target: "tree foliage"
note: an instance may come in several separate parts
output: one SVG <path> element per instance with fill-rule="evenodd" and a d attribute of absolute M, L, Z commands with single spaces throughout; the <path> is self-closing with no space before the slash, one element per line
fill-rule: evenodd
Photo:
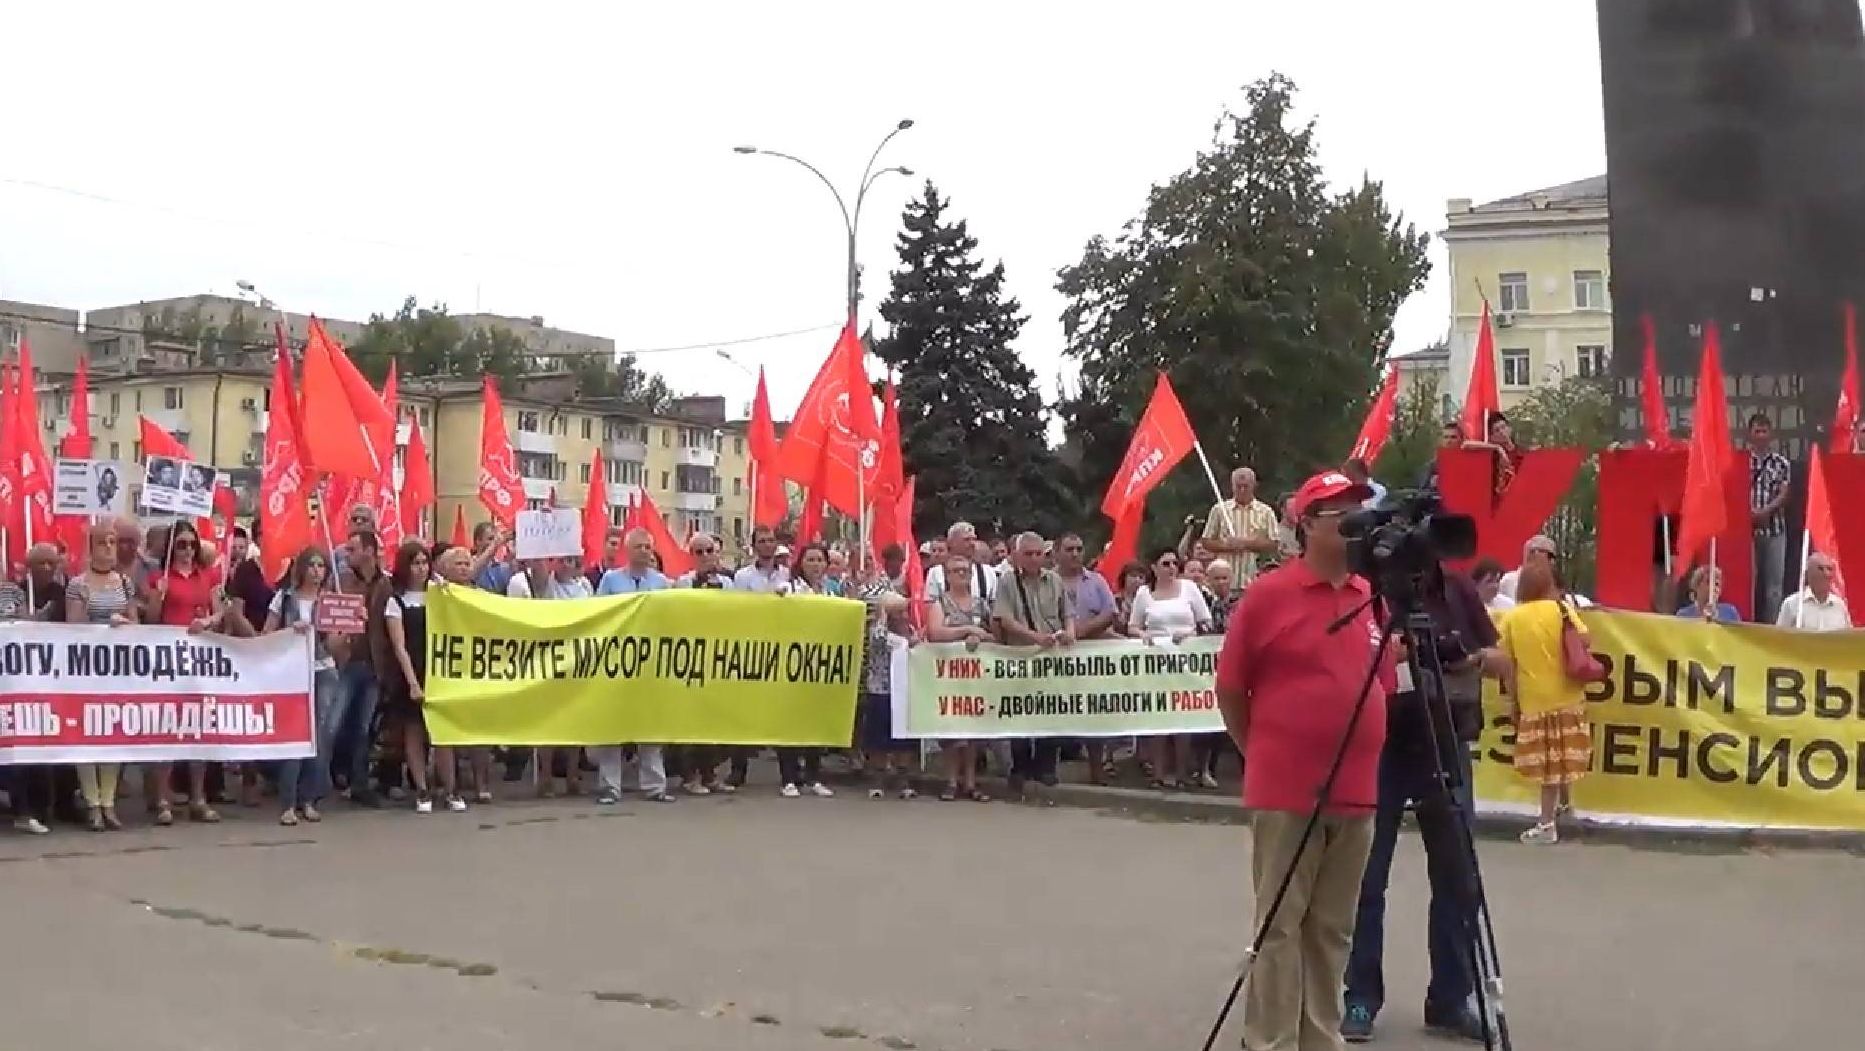
<path fill-rule="evenodd" d="M 1011 346 L 1026 320 L 1017 301 L 1005 294 L 1003 264 L 985 267 L 964 221 L 947 219 L 948 202 L 929 181 L 922 195 L 907 206 L 897 244 L 899 267 L 891 274 L 891 290 L 879 313 L 893 331 L 875 347 L 880 357 L 899 372 L 899 410 L 906 471 L 919 477 L 914 518 L 916 536 L 940 529 L 960 518 L 989 531 L 1035 529 L 1050 537 L 1077 524 L 1076 491 L 1047 442 L 1045 413 L 1034 375 Z"/>
<path fill-rule="evenodd" d="M 1079 387 L 1060 408 L 1091 494 L 1103 490 L 1121 458 L 1159 370 L 1168 373 L 1217 471 L 1239 464 L 1256 467 L 1266 496 L 1291 488 L 1316 467 L 1336 462 L 1350 444 L 1389 347 L 1393 317 L 1404 298 L 1421 288 L 1429 271 L 1425 236 L 1391 212 L 1380 185 L 1369 180 L 1335 193 L 1322 180 L 1313 123 L 1295 120 L 1292 82 L 1277 74 L 1247 87 L 1242 111 L 1226 111 L 1215 124 L 1212 143 L 1187 170 L 1152 190 L 1142 212 L 1115 237 L 1091 239 L 1078 262 L 1060 272 L 1057 288 L 1069 301 L 1063 315 L 1068 354 L 1080 367 Z M 1181 469 L 1154 494 L 1154 523 L 1177 523 L 1181 514 L 1208 506 L 1212 495 L 1202 472 Z"/>
<path fill-rule="evenodd" d="M 1599 452 L 1615 440 L 1617 422 L 1610 388 L 1602 379 L 1574 377 L 1557 384 L 1538 387 L 1507 412 L 1517 442 L 1528 448 L 1578 447 L 1588 454 L 1574 482 L 1545 529 L 1563 554 L 1562 568 L 1568 584 L 1589 593 L 1595 586 Z"/>
<path fill-rule="evenodd" d="M 1425 374 L 1402 390 L 1396 407 L 1393 428 L 1374 468 L 1375 477 L 1392 489 L 1413 488 L 1423 481 L 1436 455 L 1444 420 L 1444 401 L 1438 378 L 1435 374 Z"/>

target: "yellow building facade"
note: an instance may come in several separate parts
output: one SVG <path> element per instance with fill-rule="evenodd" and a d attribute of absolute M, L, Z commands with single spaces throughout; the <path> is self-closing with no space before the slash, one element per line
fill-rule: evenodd
<path fill-rule="evenodd" d="M 723 398 L 679 398 L 674 415 L 649 415 L 608 404 L 587 404 L 513 391 L 503 398 L 504 419 L 530 507 L 543 508 L 554 490 L 558 506 L 582 508 L 590 487 L 594 453 L 601 450 L 610 522 L 620 524 L 630 502 L 650 497 L 676 537 L 697 531 L 719 534 L 731 556 L 747 549 L 750 529 L 746 421 L 726 419 Z M 217 369 L 92 378 L 89 408 L 94 457 L 136 463 L 144 461 L 139 419 L 145 417 L 183 442 L 196 460 L 227 472 L 245 517 L 255 513 L 264 439 L 270 416 L 271 370 Z M 477 499 L 483 405 L 478 381 L 409 382 L 402 387 L 396 468 L 399 480 L 412 419 L 420 420 L 435 477 L 436 506 L 429 512 L 428 535 L 445 538 L 452 528 L 456 508 L 463 508 L 469 526 L 489 517 Z M 39 409 L 48 453 L 71 428 L 70 381 L 38 386 Z M 141 486 L 131 485 L 132 505 Z"/>
<path fill-rule="evenodd" d="M 1477 205 L 1466 199 L 1449 200 L 1444 238 L 1448 251 L 1452 300 L 1449 336 L 1448 394 L 1460 402 L 1468 387 L 1485 299 L 1492 311 L 1497 359 L 1495 363 L 1503 407 L 1508 408 L 1537 388 L 1573 377 L 1605 375 L 1613 353 L 1607 191 L 1604 175 Z"/>

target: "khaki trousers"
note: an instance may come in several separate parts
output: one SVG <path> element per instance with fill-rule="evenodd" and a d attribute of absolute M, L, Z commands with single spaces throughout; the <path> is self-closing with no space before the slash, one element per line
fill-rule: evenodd
<path fill-rule="evenodd" d="M 1373 835 L 1373 816 L 1323 816 L 1299 857 L 1288 890 L 1251 971 L 1245 990 L 1243 1046 L 1249 1051 L 1339 1051 L 1345 1046 L 1339 1032 L 1342 1019 L 1344 974 L 1352 942 L 1359 890 Z M 1296 857 L 1309 814 L 1260 810 L 1252 815 L 1252 869 L 1257 929 L 1262 925 L 1282 877 Z"/>

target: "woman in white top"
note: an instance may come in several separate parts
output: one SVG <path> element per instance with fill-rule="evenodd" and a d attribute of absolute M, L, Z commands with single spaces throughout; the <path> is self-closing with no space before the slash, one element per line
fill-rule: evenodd
<path fill-rule="evenodd" d="M 969 651 L 990 640 L 988 600 L 976 594 L 972 560 L 966 553 L 947 553 L 944 564 L 947 587 L 930 603 L 931 611 L 927 624 L 927 639 L 933 642 L 961 642 Z M 989 802 L 989 796 L 979 790 L 976 781 L 976 747 L 970 740 L 947 739 L 939 742 L 948 782 L 940 796 L 941 800 L 950 801 L 962 798 L 979 802 Z"/>
<path fill-rule="evenodd" d="M 1139 589 L 1133 601 L 1128 626 L 1130 634 L 1150 644 L 1176 644 L 1193 637 L 1211 625 L 1211 613 L 1198 586 L 1180 576 L 1180 557 L 1174 548 L 1164 548 L 1158 552 L 1151 564 L 1148 582 Z M 1165 790 L 1178 790 L 1183 773 L 1188 787 L 1197 784 L 1188 772 L 1195 734 L 1156 735 L 1152 740 L 1155 770 L 1153 787 Z"/>
<path fill-rule="evenodd" d="M 322 819 L 317 806 L 331 790 L 329 763 L 337 727 L 331 723 L 331 714 L 335 712 L 340 682 L 329 639 L 323 632 L 313 632 L 315 608 L 329 578 L 329 559 L 320 547 L 308 547 L 295 557 L 288 570 L 286 586 L 274 594 L 263 628 L 264 634 L 287 630 L 313 635 L 314 757 L 282 760 L 276 765 L 281 825 L 294 826 L 302 820 L 315 823 Z"/>
<path fill-rule="evenodd" d="M 526 561 L 507 584 L 507 596 L 515 598 L 573 599 L 591 597 L 594 592 L 575 558 L 552 558 Z M 555 770 L 558 756 L 563 755 L 565 774 L 565 795 L 578 797 L 581 793 L 580 748 L 544 746 L 533 750 L 533 770 L 539 798 L 551 798 L 557 795 Z"/>
<path fill-rule="evenodd" d="M 428 781 L 428 739 L 423 714 L 427 640 L 425 598 L 431 575 L 429 552 L 419 541 L 411 540 L 400 546 L 391 580 L 392 590 L 384 608 L 385 625 L 395 662 L 383 684 L 384 710 L 388 717 L 397 719 L 402 724 L 405 763 L 416 788 L 415 812 L 425 814 L 434 811 Z M 468 806 L 458 792 L 456 765 L 451 748 L 433 748 L 433 761 L 443 788 L 448 811 L 463 812 Z"/>

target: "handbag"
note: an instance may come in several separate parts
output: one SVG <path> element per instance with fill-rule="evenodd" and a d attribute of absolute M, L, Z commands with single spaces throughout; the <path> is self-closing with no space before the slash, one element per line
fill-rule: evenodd
<path fill-rule="evenodd" d="M 1592 653 L 1585 634 L 1581 630 L 1567 604 L 1563 600 L 1560 604 L 1563 619 L 1562 636 L 1563 667 L 1568 678 L 1578 683 L 1592 683 L 1607 679 L 1607 672 L 1603 663 Z"/>

